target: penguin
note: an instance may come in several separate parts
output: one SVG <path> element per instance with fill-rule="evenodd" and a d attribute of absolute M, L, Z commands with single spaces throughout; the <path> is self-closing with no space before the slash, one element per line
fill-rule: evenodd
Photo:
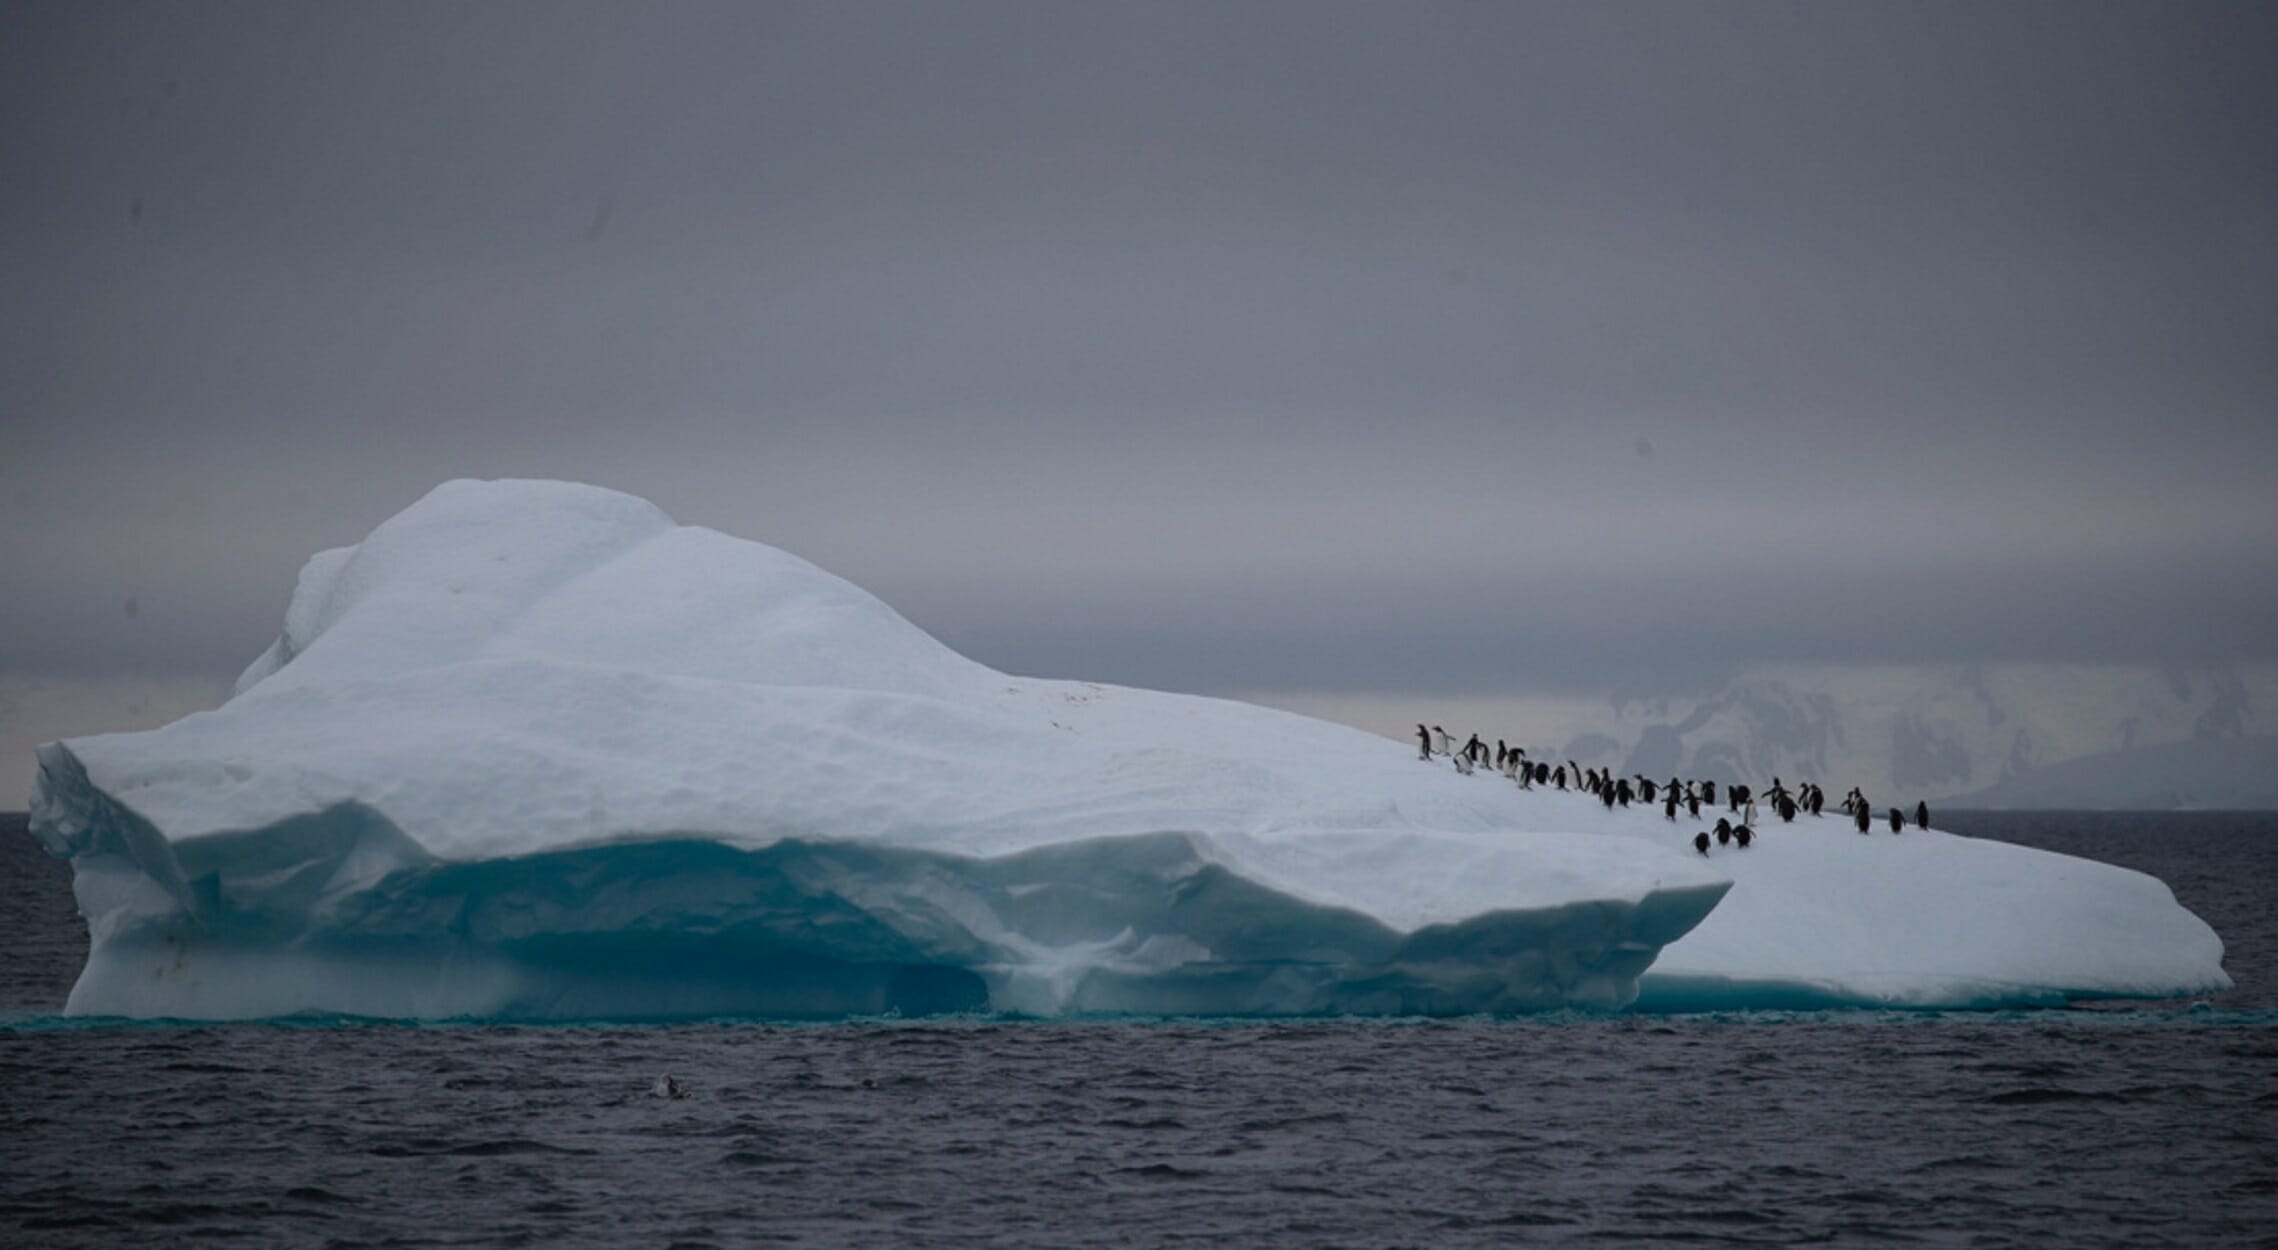
<path fill-rule="evenodd" d="M 1904 823 L 1904 816 L 1901 810 L 1895 806 L 1890 808 L 1888 815 L 1892 833 L 1899 833 L 1903 831 Z"/>
<path fill-rule="evenodd" d="M 1432 731 L 1436 741 L 1437 750 L 1441 754 L 1453 754 L 1448 733 L 1443 727 L 1433 725 Z"/>
<path fill-rule="evenodd" d="M 1697 834 L 1693 842 L 1696 851 L 1703 856 L 1707 856 L 1710 843 L 1710 835 L 1704 831 Z"/>
<path fill-rule="evenodd" d="M 1716 827 L 1716 831 L 1720 836 L 1729 835 L 1733 827 L 1730 821 L 1726 818 L 1720 817 L 1717 822 Z"/>
<path fill-rule="evenodd" d="M 1782 795 L 1778 802 L 1778 811 L 1784 823 L 1792 823 L 1797 813 L 1797 806 L 1792 796 Z"/>
<path fill-rule="evenodd" d="M 1716 784 L 1711 780 L 1702 782 L 1702 801 L 1712 807 L 1716 801 Z"/>
<path fill-rule="evenodd" d="M 1421 759 L 1428 761 L 1433 757 L 1432 740 L 1429 730 L 1423 725 L 1418 723 L 1417 730 L 1421 746 Z"/>
<path fill-rule="evenodd" d="M 1919 829 L 1927 830 L 1929 826 L 1929 814 L 1925 800 L 1917 803 L 1915 814 L 1915 823 Z"/>
<path fill-rule="evenodd" d="M 1676 819 L 1679 797 L 1675 790 L 1668 790 L 1666 794 L 1664 809 L 1666 819 L 1673 823 Z"/>
<path fill-rule="evenodd" d="M 1475 732 L 1470 738 L 1464 749 L 1464 754 L 1474 764 L 1485 762 L 1487 750 L 1483 741 Z"/>
<path fill-rule="evenodd" d="M 1730 810 L 1735 813 L 1739 811 L 1742 805 L 1749 801 L 1751 794 L 1750 787 L 1742 784 L 1735 784 L 1727 788 L 1727 792 Z"/>
<path fill-rule="evenodd" d="M 1716 841 L 1719 846 L 1729 845 L 1733 837 L 1733 831 L 1728 823 L 1720 821 L 1720 826 L 1716 832 Z"/>
<path fill-rule="evenodd" d="M 1508 748 L 1502 739 L 1498 739 L 1495 750 L 1494 765 L 1497 771 L 1503 771 L 1508 758 Z"/>
<path fill-rule="evenodd" d="M 1688 811 L 1691 816 L 1697 819 L 1700 813 L 1701 805 L 1701 800 L 1697 793 L 1688 795 L 1687 804 Z"/>
<path fill-rule="evenodd" d="M 1557 789 L 1563 792 L 1568 788 L 1566 782 L 1566 772 L 1564 766 L 1560 766 L 1553 771 L 1552 778 Z"/>
<path fill-rule="evenodd" d="M 1648 804 L 1656 802 L 1657 784 L 1653 781 L 1640 775 L 1638 783 L 1638 789 L 1641 800 Z"/>
<path fill-rule="evenodd" d="M 1857 831 L 1861 834 L 1868 834 L 1872 816 L 1864 801 L 1853 804 L 1853 814 Z"/>
<path fill-rule="evenodd" d="M 1824 804 L 1824 791 L 1815 785 L 1809 807 L 1810 814 L 1816 818 L 1821 815 Z"/>
<path fill-rule="evenodd" d="M 1552 767 L 1547 763 L 1538 762 L 1534 766 L 1534 775 L 1537 784 L 1549 784 L 1552 774 Z"/>
<path fill-rule="evenodd" d="M 1616 796 L 1620 804 L 1625 807 L 1630 804 L 1635 796 L 1631 785 L 1628 779 L 1624 778 L 1617 781 L 1615 787 Z"/>
<path fill-rule="evenodd" d="M 654 1083 L 650 1090 L 650 1096 L 669 1099 L 683 1099 L 689 1096 L 687 1091 L 671 1074 L 665 1074 Z"/>
<path fill-rule="evenodd" d="M 1598 792 L 1604 807 L 1610 811 L 1615 805 L 1616 801 L 1616 792 L 1614 787 L 1601 784 Z"/>
<path fill-rule="evenodd" d="M 1733 837 L 1735 842 L 1740 849 L 1747 849 L 1751 844 L 1753 836 L 1753 831 L 1749 825 L 1743 824 L 1733 829 Z"/>

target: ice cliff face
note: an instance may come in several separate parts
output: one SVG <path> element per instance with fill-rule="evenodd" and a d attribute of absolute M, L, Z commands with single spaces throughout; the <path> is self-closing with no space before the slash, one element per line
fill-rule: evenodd
<path fill-rule="evenodd" d="M 451 483 L 303 573 L 280 635 L 225 706 L 147 733 L 76 739 L 43 749 L 32 831 L 71 860 L 93 946 L 68 1008 L 75 1013 L 223 1018 L 301 1013 L 542 1018 L 956 1010 L 1400 1014 L 1622 1006 L 1640 992 L 1682 1002 L 1802 994 L 1834 1001 L 1999 1002 L 2070 993 L 2178 993 L 2221 985 L 2220 943 L 2156 881 L 2117 869 L 1939 835 L 1865 842 L 1826 829 L 1711 862 L 1682 846 L 1693 828 L 1420 762 L 1413 749 L 1340 726 L 1227 701 L 1005 676 L 958 657 L 866 593 L 783 552 L 675 523 L 643 500 L 568 483 Z"/>

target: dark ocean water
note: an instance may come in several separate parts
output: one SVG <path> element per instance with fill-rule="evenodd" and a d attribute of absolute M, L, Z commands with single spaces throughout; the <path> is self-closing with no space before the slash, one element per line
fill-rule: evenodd
<path fill-rule="evenodd" d="M 85 948 L 63 865 L 44 858 L 15 825 L 0 828 L 0 1245 L 495 1246 L 1000 1245 L 1477 1246 L 1541 1242 L 2041 1246 L 2278 1245 L 2278 815 L 1986 814 L 1944 816 L 1941 825 L 2138 867 L 2162 877 L 2225 937 L 2235 990 L 2205 1001 L 2011 1013 L 1838 1012 L 1419 1021 L 1033 1023 L 964 1019 L 790 1027 L 745 1023 L 537 1028 L 316 1023 L 187 1027 L 54 1021 Z M 693 1092 L 678 1102 L 647 1094 L 667 1070 Z"/>

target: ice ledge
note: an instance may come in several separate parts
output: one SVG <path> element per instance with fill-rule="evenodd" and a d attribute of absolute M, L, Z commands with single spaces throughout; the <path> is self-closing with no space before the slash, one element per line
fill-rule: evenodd
<path fill-rule="evenodd" d="M 72 1015 L 235 1020 L 309 1013 L 411 1018 L 566 1019 L 714 1016 L 807 1017 L 987 1010 L 1026 1014 L 1437 1015 L 1624 1006 L 1656 953 L 1713 909 L 1725 885 L 1686 885 L 1621 899 L 1497 911 L 1403 933 L 1361 912 L 1302 899 L 1246 878 L 1220 862 L 1208 836 L 1186 831 L 1098 837 L 994 857 L 816 839 L 785 839 L 755 850 L 692 834 L 469 862 L 435 860 L 368 806 L 348 802 L 266 828 L 168 842 L 126 806 L 89 787 L 67 749 L 43 756 L 41 838 L 74 859 L 81 909 L 96 920 L 91 958 L 67 1005 Z"/>

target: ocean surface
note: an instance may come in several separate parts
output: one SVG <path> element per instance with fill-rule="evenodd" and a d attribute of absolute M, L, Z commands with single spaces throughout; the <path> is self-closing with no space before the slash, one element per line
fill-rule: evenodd
<path fill-rule="evenodd" d="M 2001 1013 L 1841 1012 L 1277 1023 L 1218 1021 L 1038 1023 L 967 1018 L 789 1026 L 747 1022 L 545 1028 L 312 1022 L 211 1027 L 57 1020 L 85 949 L 66 870 L 23 835 L 21 816 L 0 820 L 0 1246 L 1120 1246 L 1359 1247 L 1649 1243 L 2144 1247 L 2278 1244 L 2278 814 L 1956 814 L 1939 825 L 2136 867 L 2161 877 L 2225 938 L 2234 991 L 2195 1001 Z M 691 1092 L 679 1101 L 649 1094 L 667 1071 Z"/>

